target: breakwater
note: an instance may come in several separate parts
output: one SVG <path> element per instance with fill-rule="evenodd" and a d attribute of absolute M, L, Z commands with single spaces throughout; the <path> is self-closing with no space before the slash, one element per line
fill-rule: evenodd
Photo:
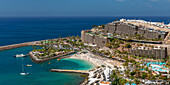
<path fill-rule="evenodd" d="M 61 69 L 52 69 L 49 71 L 54 72 L 63 72 L 70 73 L 74 73 L 87 74 L 89 73 L 89 71 L 81 70 L 73 70 Z"/>
<path fill-rule="evenodd" d="M 61 69 L 51 69 L 50 72 L 55 72 L 68 73 L 73 73 L 84 74 L 88 76 L 89 75 L 89 71 L 81 70 L 75 70 Z M 87 81 L 88 83 L 88 78 L 87 77 L 84 79 L 85 80 L 81 82 L 80 85 L 86 85 Z"/>
<path fill-rule="evenodd" d="M 38 42 L 50 40 L 51 39 L 45 39 L 47 40 L 34 41 L 22 43 L 9 45 L 4 46 L 0 46 L 0 51 L 12 49 L 22 47 L 33 45 L 40 46 L 42 44 L 37 44 Z M 68 39 L 65 37 L 63 38 L 55 38 L 58 39 Z"/>
<path fill-rule="evenodd" d="M 57 58 L 64 58 L 62 57 L 66 58 L 70 56 L 65 56 L 71 54 L 76 53 L 76 51 L 70 51 L 70 52 L 62 54 L 52 57 L 44 59 L 40 59 L 36 57 L 38 56 L 36 56 L 31 52 L 29 52 L 29 55 L 32 61 L 36 63 L 42 63 L 47 61 L 50 60 Z"/>
<path fill-rule="evenodd" d="M 15 48 L 23 47 L 32 45 L 32 42 L 27 42 L 25 43 L 15 44 L 11 45 L 3 46 L 0 47 L 0 51 L 7 50 Z"/>

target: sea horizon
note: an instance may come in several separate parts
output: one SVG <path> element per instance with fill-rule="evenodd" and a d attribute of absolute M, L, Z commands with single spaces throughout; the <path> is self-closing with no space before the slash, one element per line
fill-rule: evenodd
<path fill-rule="evenodd" d="M 64 37 L 71 36 L 75 36 L 79 35 L 80 37 L 81 30 L 91 29 L 92 27 L 92 25 L 99 25 L 106 24 L 115 20 L 118 18 L 121 19 L 121 18 L 130 19 L 140 19 L 148 21 L 158 22 L 158 21 L 166 23 L 164 24 L 169 24 L 170 22 L 170 17 L 164 16 L 160 17 L 146 17 L 148 16 L 142 17 L 128 17 L 124 16 L 126 17 L 0 17 L 0 30 L 1 28 L 0 35 L 0 39 L 1 37 L 0 43 L 1 41 L 0 46 L 2 46 L 27 42 L 42 40 L 49 39 L 58 38 L 59 36 Z"/>

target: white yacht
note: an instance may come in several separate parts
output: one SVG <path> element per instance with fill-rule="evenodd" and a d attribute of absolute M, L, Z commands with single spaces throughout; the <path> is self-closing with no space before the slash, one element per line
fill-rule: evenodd
<path fill-rule="evenodd" d="M 30 73 L 20 73 L 20 75 L 28 75 Z"/>
<path fill-rule="evenodd" d="M 18 54 L 13 57 L 26 57 L 27 55 L 22 54 Z"/>

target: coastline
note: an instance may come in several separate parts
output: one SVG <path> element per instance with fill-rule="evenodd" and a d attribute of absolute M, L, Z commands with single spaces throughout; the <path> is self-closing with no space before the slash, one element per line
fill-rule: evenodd
<path fill-rule="evenodd" d="M 87 61 L 94 65 L 96 67 L 103 65 L 102 64 L 97 62 L 93 59 L 90 59 L 90 56 L 86 54 L 76 54 L 69 56 L 68 59 L 70 58 L 75 59 L 79 59 Z"/>
<path fill-rule="evenodd" d="M 92 53 L 87 51 L 87 53 L 84 53 L 78 52 L 75 54 L 67 56 L 64 57 L 63 55 L 60 55 L 63 56 L 63 57 L 60 58 L 68 58 L 68 59 L 70 58 L 79 59 L 87 61 L 95 66 L 91 69 L 89 69 L 89 71 L 96 68 L 97 67 L 99 67 L 103 65 L 105 66 L 109 66 L 111 67 L 116 64 L 117 65 L 121 65 L 116 62 L 115 61 L 100 57 L 97 56 Z M 42 42 L 40 41 L 32 41 L 34 42 L 29 42 L 17 44 L 0 47 L 3 49 L 1 50 L 6 50 L 16 48 L 27 46 L 34 45 L 39 45 L 35 43 L 38 42 Z M 49 60 L 53 59 L 55 58 L 47 59 L 42 59 L 44 60 L 39 59 L 36 57 L 36 59 L 34 56 L 30 56 L 31 60 L 33 61 L 35 59 L 37 61 L 38 60 L 38 63 L 42 63 Z M 84 81 L 83 79 L 82 82 L 81 81 L 80 85 L 85 85 L 88 81 L 88 77 L 84 77 Z M 92 75 L 88 73 L 87 73 L 87 75 Z M 81 74 L 83 73 L 78 73 Z M 30 53 L 28 54 L 30 55 Z"/>
<path fill-rule="evenodd" d="M 98 57 L 98 56 L 93 54 L 90 52 L 89 52 L 85 54 L 80 53 L 82 54 L 78 53 L 74 55 L 69 56 L 68 58 L 80 59 L 83 60 L 87 61 L 91 63 L 96 67 L 103 66 L 101 65 L 113 67 L 116 66 L 121 66 L 122 64 L 122 63 L 115 60 L 111 60 L 106 58 Z"/>

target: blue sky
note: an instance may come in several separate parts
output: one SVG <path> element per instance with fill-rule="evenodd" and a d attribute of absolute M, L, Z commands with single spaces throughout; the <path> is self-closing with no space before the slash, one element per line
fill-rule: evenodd
<path fill-rule="evenodd" d="M 170 16 L 170 0 L 0 0 L 0 16 Z"/>

